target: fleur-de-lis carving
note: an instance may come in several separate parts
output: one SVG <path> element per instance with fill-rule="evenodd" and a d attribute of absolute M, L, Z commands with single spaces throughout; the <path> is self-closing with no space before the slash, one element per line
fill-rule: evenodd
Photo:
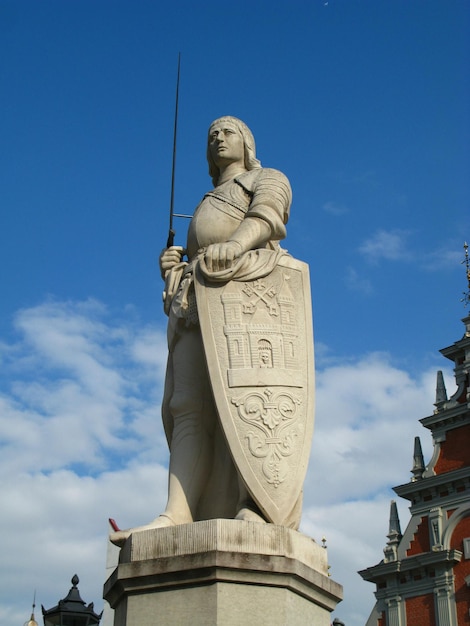
<path fill-rule="evenodd" d="M 297 435 L 296 422 L 299 416 L 299 407 L 301 400 L 291 393 L 284 390 L 275 392 L 268 387 L 261 391 L 251 391 L 243 396 L 231 399 L 232 403 L 237 407 L 239 417 L 246 423 L 256 428 L 256 430 L 250 430 L 246 436 L 250 453 L 257 458 L 263 458 L 262 471 L 268 483 L 277 486 L 284 481 L 288 473 L 288 465 L 285 459 L 295 451 L 295 444 Z"/>

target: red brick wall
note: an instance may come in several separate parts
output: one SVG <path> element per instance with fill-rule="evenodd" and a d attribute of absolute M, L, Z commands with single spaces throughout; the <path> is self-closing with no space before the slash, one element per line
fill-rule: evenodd
<path fill-rule="evenodd" d="M 465 582 L 465 577 L 470 576 L 470 559 L 466 559 L 462 556 L 462 560 L 454 567 L 455 583 L 455 594 L 458 622 L 459 626 L 470 624 L 470 618 L 469 614 L 470 606 L 470 589 Z M 468 516 L 462 519 L 457 525 L 451 537 L 451 549 L 456 549 L 463 552 L 463 539 L 470 537 L 470 511 Z"/>
<path fill-rule="evenodd" d="M 446 440 L 442 442 L 438 460 L 434 468 L 436 474 L 440 474 L 465 467 L 470 465 L 470 426 L 463 426 L 446 432 Z"/>
<path fill-rule="evenodd" d="M 411 556 L 425 552 L 430 552 L 429 523 L 428 517 L 422 517 L 419 525 L 413 539 L 410 544 L 410 547 L 407 551 L 407 556 Z"/>
<path fill-rule="evenodd" d="M 382 612 L 381 614 L 381 618 L 380 616 L 377 623 L 377 626 L 387 626 L 386 621 L 386 617 L 384 612 Z"/>
<path fill-rule="evenodd" d="M 436 626 L 436 621 L 434 605 L 434 597 L 432 593 L 420 596 L 406 599 L 406 620 L 407 626 Z"/>

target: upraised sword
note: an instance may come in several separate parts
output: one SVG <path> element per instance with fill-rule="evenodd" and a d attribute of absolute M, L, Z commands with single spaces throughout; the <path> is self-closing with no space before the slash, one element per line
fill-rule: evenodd
<path fill-rule="evenodd" d="M 180 70 L 180 63 L 181 53 L 178 53 L 178 60 L 177 77 L 176 90 L 175 114 L 174 123 L 173 149 L 172 166 L 171 188 L 170 205 L 169 232 L 167 242 L 167 248 L 174 245 L 174 240 L 175 232 L 173 228 L 174 206 L 174 189 L 175 175 L 176 155 L 177 133 L 178 112 L 179 92 Z"/>

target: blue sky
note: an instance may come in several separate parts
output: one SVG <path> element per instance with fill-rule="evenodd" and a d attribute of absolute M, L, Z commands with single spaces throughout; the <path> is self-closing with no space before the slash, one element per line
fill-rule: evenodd
<path fill-rule="evenodd" d="M 421 435 L 428 456 L 431 445 L 417 420 L 432 412 L 435 369 L 444 368 L 452 392 L 452 374 L 438 351 L 461 336 L 462 292 L 466 289 L 462 245 L 470 238 L 469 125 L 470 5 L 464 0 L 312 0 L 240 2 L 236 4 L 108 0 L 0 1 L 0 65 L 2 92 L 0 171 L 2 297 L 0 301 L 0 382 L 3 494 L 0 537 L 9 537 L 12 558 L 0 566 L 0 578 L 12 586 L 0 604 L 0 622 L 12 625 L 26 620 L 34 587 L 41 603 L 51 606 L 67 592 L 71 576 L 78 570 L 85 599 L 100 604 L 108 516 L 114 514 L 124 525 L 146 522 L 165 498 L 154 477 L 165 477 L 167 456 L 158 416 L 165 357 L 165 325 L 157 260 L 167 238 L 177 55 L 182 54 L 175 209 L 190 213 L 211 185 L 204 156 L 208 123 L 225 113 L 240 117 L 252 128 L 262 164 L 282 170 L 290 178 L 294 197 L 285 248 L 310 264 L 317 358 L 317 421 L 302 529 L 319 539 L 327 533 L 333 577 L 345 586 L 345 600 L 335 613 L 351 626 L 363 625 L 373 604 L 373 588 L 354 573 L 378 561 L 386 538 L 390 487 L 408 481 L 414 435 Z M 176 242 L 184 243 L 187 222 L 178 220 Z M 124 484 L 133 495 L 132 508 L 120 502 Z M 403 526 L 407 522 L 406 505 L 401 505 Z M 155 501 L 143 495 L 155 490 Z"/>

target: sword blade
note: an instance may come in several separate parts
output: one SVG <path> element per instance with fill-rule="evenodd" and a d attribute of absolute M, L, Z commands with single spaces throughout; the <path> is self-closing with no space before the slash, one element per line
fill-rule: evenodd
<path fill-rule="evenodd" d="M 175 233 L 173 228 L 174 206 L 174 187 L 175 179 L 176 157 L 177 135 L 178 112 L 179 96 L 180 68 L 181 52 L 178 56 L 177 79 L 176 86 L 175 113 L 174 124 L 173 146 L 172 167 L 171 187 L 170 206 L 169 231 L 167 243 L 167 247 L 173 246 Z"/>

